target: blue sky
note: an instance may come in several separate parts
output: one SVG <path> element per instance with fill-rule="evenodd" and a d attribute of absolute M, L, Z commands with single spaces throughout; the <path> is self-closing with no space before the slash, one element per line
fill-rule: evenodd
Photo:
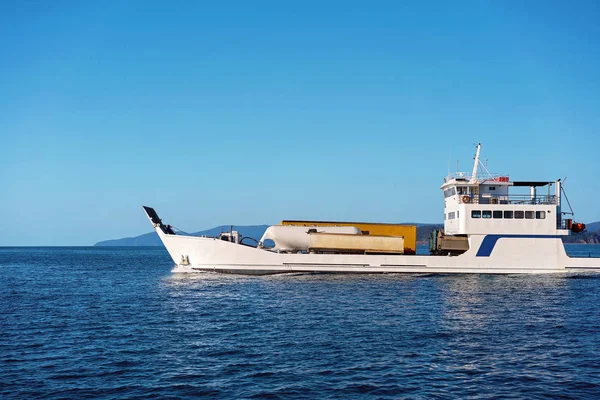
<path fill-rule="evenodd" d="M 483 155 L 492 171 L 510 174 L 513 179 L 552 179 L 568 177 L 565 187 L 579 221 L 600 221 L 598 166 L 600 114 L 600 3 L 543 1 L 339 2 L 181 2 L 167 7 L 164 2 L 140 1 L 114 2 L 0 2 L 0 214 L 2 218 L 0 245 L 90 245 L 100 240 L 142 234 L 151 230 L 140 205 L 153 205 L 164 219 L 183 230 L 194 231 L 222 224 L 272 224 L 284 218 L 342 220 L 441 222 L 443 213 L 442 178 L 460 159 L 459 170 L 470 170 L 475 142 L 483 142 Z"/>

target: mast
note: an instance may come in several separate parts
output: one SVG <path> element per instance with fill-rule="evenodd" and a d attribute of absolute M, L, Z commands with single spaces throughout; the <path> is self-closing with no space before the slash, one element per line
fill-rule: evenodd
<path fill-rule="evenodd" d="M 481 143 L 478 143 L 476 147 L 477 147 L 474 163 L 472 174 L 471 178 L 469 183 L 476 183 L 477 179 L 477 173 L 480 155 Z"/>

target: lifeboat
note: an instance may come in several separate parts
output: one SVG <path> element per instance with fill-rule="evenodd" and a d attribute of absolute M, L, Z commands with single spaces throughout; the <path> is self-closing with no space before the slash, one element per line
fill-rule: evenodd
<path fill-rule="evenodd" d="M 584 223 L 580 223 L 574 222 L 571 226 L 571 230 L 573 233 L 577 233 L 582 232 L 586 229 L 586 225 Z"/>

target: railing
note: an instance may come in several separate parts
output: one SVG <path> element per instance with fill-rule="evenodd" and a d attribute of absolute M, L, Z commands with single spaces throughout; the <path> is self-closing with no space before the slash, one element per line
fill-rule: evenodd
<path fill-rule="evenodd" d="M 509 182 L 509 176 L 495 173 L 487 174 L 479 173 L 476 180 L 480 182 L 484 181 L 491 182 Z M 469 181 L 473 175 L 471 173 L 463 172 L 453 172 L 448 175 L 445 179 L 446 182 L 452 179 L 456 179 L 460 180 L 461 179 Z"/>
<path fill-rule="evenodd" d="M 471 175 L 470 173 L 462 172 L 452 172 L 454 173 L 450 173 L 446 178 L 445 181 L 447 181 L 451 179 L 464 179 L 469 180 L 471 179 Z"/>
<path fill-rule="evenodd" d="M 533 198 L 529 195 L 510 195 L 506 196 L 464 195 L 458 195 L 459 203 L 469 204 L 492 204 L 513 205 L 517 204 L 526 205 L 558 205 L 557 196 L 553 195 L 538 195 Z"/>

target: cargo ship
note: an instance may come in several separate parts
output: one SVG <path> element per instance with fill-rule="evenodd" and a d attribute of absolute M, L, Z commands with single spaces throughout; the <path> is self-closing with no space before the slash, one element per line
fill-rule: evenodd
<path fill-rule="evenodd" d="M 492 174 L 480 160 L 481 144 L 477 144 L 472 173 L 459 172 L 448 174 L 440 188 L 444 199 L 444 227 L 431 233 L 428 255 L 416 254 L 416 226 L 410 225 L 357 222 L 284 220 L 278 225 L 269 226 L 260 240 L 242 237 L 239 232 L 232 229 L 215 237 L 201 237 L 175 232 L 171 225 L 165 225 L 152 207 L 143 206 L 144 210 L 175 264 L 174 273 L 185 273 L 206 271 L 245 274 L 313 273 L 317 272 L 340 273 L 557 273 L 580 271 L 600 272 L 600 258 L 575 258 L 567 255 L 561 237 L 585 230 L 585 224 L 573 222 L 573 213 L 567 200 L 568 211 L 563 208 L 563 197 L 567 199 L 560 179 L 553 181 L 512 181 L 508 175 Z"/>

